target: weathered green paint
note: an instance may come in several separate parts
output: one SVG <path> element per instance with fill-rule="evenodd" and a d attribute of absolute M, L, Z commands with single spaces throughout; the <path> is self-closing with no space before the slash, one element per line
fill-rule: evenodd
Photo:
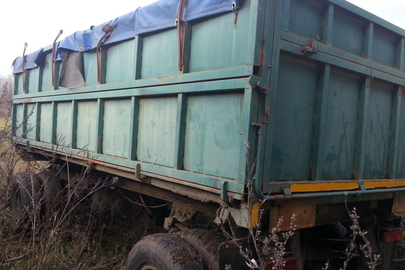
<path fill-rule="evenodd" d="M 51 117 L 52 121 L 51 122 L 51 139 L 50 143 L 54 145 L 56 144 L 57 140 L 57 135 L 56 131 L 57 125 L 57 114 L 58 116 L 57 108 L 57 104 L 56 102 L 52 102 L 52 106 Z"/>
<path fill-rule="evenodd" d="M 402 107 L 402 103 L 403 87 L 397 87 L 394 92 L 392 114 L 391 125 L 390 136 L 389 143 L 390 141 L 389 150 L 388 173 L 389 178 L 393 179 L 396 178 L 397 164 L 399 148 L 399 139 L 400 129 L 401 125 L 400 118 Z"/>
<path fill-rule="evenodd" d="M 210 175 L 198 174 L 189 171 L 173 169 L 173 168 L 145 162 L 136 161 L 128 159 L 120 159 L 119 165 L 129 168 L 135 171 L 137 164 L 140 164 L 142 169 L 143 175 L 148 176 L 156 177 L 159 175 L 163 175 L 168 178 L 176 179 L 183 182 L 185 185 L 193 187 L 200 188 L 202 184 L 212 187 L 219 187 L 224 181 L 228 181 L 228 190 L 236 192 L 232 197 L 238 199 L 242 199 L 245 186 L 235 181 L 229 181 L 229 179 L 223 179 L 219 177 L 214 177 Z M 79 158 L 87 158 L 96 160 L 102 162 L 113 164 L 117 164 L 117 158 L 109 155 L 101 155 L 93 152 L 85 151 L 81 149 L 74 149 L 70 147 L 62 146 L 58 146 L 57 151 L 65 155 L 72 156 Z M 49 149 L 49 144 L 38 141 L 30 141 L 30 146 L 40 149 Z"/>
<path fill-rule="evenodd" d="M 130 130 L 131 126 L 129 124 L 133 118 L 131 118 L 131 99 L 125 99 L 123 100 L 111 100 L 105 101 L 104 106 L 104 121 L 102 125 L 103 129 L 99 134 L 103 134 L 102 147 L 102 153 L 123 158 L 128 157 L 130 149 L 131 140 L 130 134 Z"/>
<path fill-rule="evenodd" d="M 282 56 L 280 63 L 277 97 L 273 102 L 275 103 L 275 113 L 270 121 L 274 121 L 274 128 L 272 132 L 273 140 L 272 150 L 265 162 L 268 164 L 266 176 L 273 180 L 305 180 L 310 178 L 310 166 L 312 151 L 312 143 L 316 95 L 318 84 L 319 67 L 317 63 L 299 62 L 294 57 L 288 56 Z M 294 74 L 295 79 L 291 81 L 291 74 Z"/>
<path fill-rule="evenodd" d="M 100 99 L 97 100 L 96 119 L 96 131 L 97 137 L 95 138 L 96 142 L 96 152 L 98 153 L 102 153 L 102 146 L 104 134 L 103 131 L 104 131 L 103 124 L 104 126 L 104 121 L 103 121 L 105 113 L 104 112 L 104 100 Z"/>
<path fill-rule="evenodd" d="M 136 61 L 129 61 L 126 59 L 134 59 L 136 52 L 135 46 L 136 40 L 134 39 L 128 41 L 109 48 L 108 49 L 104 49 L 107 56 L 106 67 L 106 83 L 119 82 L 124 81 L 133 80 L 136 68 Z"/>
<path fill-rule="evenodd" d="M 361 84 L 361 78 L 356 74 L 334 68 L 330 71 L 329 85 L 325 89 L 325 97 L 323 106 L 322 117 L 323 122 L 319 125 L 323 132 L 320 141 L 324 144 L 320 148 L 320 157 L 321 163 L 317 170 L 321 172 L 320 179 L 352 179 L 353 169 L 356 134 L 356 128 L 358 124 L 358 118 L 357 120 L 358 111 L 357 107 L 359 103 L 359 88 Z"/>
<path fill-rule="evenodd" d="M 78 102 L 74 100 L 71 103 L 72 108 L 71 111 L 71 115 L 70 113 L 71 119 L 70 123 L 71 127 L 71 144 L 70 144 L 72 148 L 76 148 L 77 146 L 77 128 L 78 120 L 77 122 L 78 116 Z"/>
<path fill-rule="evenodd" d="M 185 130 L 186 126 L 187 106 L 187 96 L 183 94 L 179 94 L 178 97 L 177 107 L 176 130 L 175 138 L 174 153 L 174 162 L 173 167 L 177 169 L 182 169 L 183 167 L 184 152 Z"/>
<path fill-rule="evenodd" d="M 374 32 L 372 44 L 373 44 L 372 56 L 371 57 L 373 60 L 383 64 L 391 67 L 395 67 L 397 55 L 398 35 L 392 34 L 388 31 L 379 27 L 374 27 Z"/>
<path fill-rule="evenodd" d="M 38 113 L 37 108 L 37 104 L 28 104 L 27 107 L 27 113 L 31 116 L 29 117 L 28 118 L 26 124 L 26 138 L 28 139 L 37 140 L 37 122 L 38 116 L 37 118 Z"/>
<path fill-rule="evenodd" d="M 213 190 L 227 202 L 229 197 L 242 198 L 246 181 L 254 178 L 256 193 L 260 198 L 269 192 L 280 193 L 288 189 L 290 182 L 385 179 L 405 179 L 405 142 L 399 138 L 405 137 L 405 111 L 402 104 L 405 100 L 402 91 L 405 84 L 405 31 L 341 0 L 246 0 L 238 13 L 228 13 L 195 21 L 188 22 L 184 52 L 185 66 L 181 72 L 178 68 L 178 33 L 176 28 L 138 36 L 121 43 L 103 47 L 104 57 L 102 71 L 104 80 L 98 83 L 96 52 L 83 52 L 85 88 L 69 89 L 52 86 L 52 63 L 50 46 L 46 48 L 45 64 L 37 69 L 26 71 L 27 92 L 23 90 L 23 75 L 17 75 L 15 79 L 13 114 L 13 126 L 21 125 L 31 110 L 35 111 L 19 130 L 14 127 L 15 141 L 51 152 L 55 149 L 78 158 L 90 158 L 134 170 L 139 165 L 143 175 L 179 182 L 192 187 Z M 314 52 L 303 53 L 302 48 L 315 43 Z M 376 190 L 363 190 L 371 198 Z M 335 191 L 335 196 L 343 196 L 343 191 Z M 255 175 L 249 175 L 252 167 L 256 168 Z M 301 193 L 300 197 L 315 196 Z M 57 74 L 61 67 L 58 63 Z"/>
<path fill-rule="evenodd" d="M 97 77 L 97 56 L 95 52 L 92 52 L 88 53 L 84 53 L 83 56 L 83 64 L 85 72 L 85 84 L 88 85 L 94 85 L 98 84 Z"/>
<path fill-rule="evenodd" d="M 366 31 L 364 34 L 363 51 L 362 55 L 368 58 L 372 55 L 373 49 L 374 30 L 374 23 L 372 22 L 368 22 L 366 29 Z M 358 22 L 357 25 L 359 25 Z"/>
<path fill-rule="evenodd" d="M 22 137 L 23 132 L 23 128 L 22 125 L 24 117 L 23 106 L 22 104 L 18 105 L 14 105 L 13 108 L 13 123 L 14 135 L 18 137 Z"/>
<path fill-rule="evenodd" d="M 324 141 L 325 134 L 328 130 L 326 126 L 327 122 L 327 111 L 328 107 L 326 106 L 329 95 L 328 91 L 330 83 L 330 76 L 331 74 L 330 65 L 325 65 L 322 71 L 321 77 L 319 82 L 318 91 L 316 98 L 317 98 L 315 118 L 315 123 L 313 139 L 313 154 L 311 172 L 311 179 L 316 180 L 322 180 L 321 170 L 324 160 L 321 153 L 325 146 L 325 139 Z"/>
<path fill-rule="evenodd" d="M 56 144 L 61 145 L 68 146 L 72 146 L 71 142 L 72 140 L 72 123 L 71 119 L 72 115 L 72 103 L 70 102 L 61 102 L 57 104 L 57 111 L 56 134 Z"/>
<path fill-rule="evenodd" d="M 97 119 L 97 100 L 93 101 L 88 101 L 78 102 L 77 106 L 78 106 L 77 128 L 76 143 L 77 148 L 80 149 L 95 152 L 97 151 L 98 136 L 97 129 Z M 92 117 L 85 117 L 90 116 Z"/>
<path fill-rule="evenodd" d="M 23 79 L 22 81 L 23 76 L 22 74 L 18 76 L 15 76 L 14 85 L 14 93 L 15 95 L 24 94 L 23 87 Z"/>
<path fill-rule="evenodd" d="M 392 84 L 388 84 L 376 81 L 373 81 L 371 85 L 370 92 L 369 103 L 366 112 L 368 116 L 367 117 L 365 136 L 364 160 L 365 164 L 364 169 L 364 178 L 385 178 L 387 175 L 387 169 L 388 165 L 387 163 L 389 142 L 392 102 L 394 93 Z"/>
<path fill-rule="evenodd" d="M 254 31 L 247 30 L 253 26 L 242 19 L 244 16 L 248 18 L 251 6 L 247 5 L 246 7 L 238 12 L 238 23 L 234 25 L 235 14 L 231 13 L 221 16 L 193 25 L 192 30 L 192 34 L 190 58 L 190 72 L 198 72 L 213 69 L 218 69 L 230 67 L 239 66 L 246 64 L 254 64 L 253 61 L 254 54 L 252 50 L 253 48 L 251 41 L 255 39 L 253 35 L 256 31 L 252 29 Z M 212 42 L 207 42 L 207 40 L 212 40 Z"/>
<path fill-rule="evenodd" d="M 97 93 L 88 97 L 84 96 L 76 97 L 83 99 L 87 98 L 104 97 L 113 98 L 117 90 L 133 88 L 134 93 L 123 92 L 128 96 L 128 95 L 134 95 L 158 94 L 169 92 L 176 93 L 175 88 L 171 87 L 172 84 L 178 84 L 178 91 L 183 92 L 190 92 L 189 87 L 180 85 L 186 83 L 194 83 L 201 80 L 206 81 L 199 86 L 201 91 L 213 89 L 217 91 L 220 84 L 226 89 L 244 87 L 248 80 L 247 76 L 252 73 L 252 66 L 241 66 L 215 71 L 212 70 L 200 73 L 178 74 L 172 76 L 146 79 L 105 84 L 90 85 L 82 88 L 74 89 L 60 88 L 57 92 L 57 97 L 54 91 L 49 91 L 41 93 L 41 95 L 27 93 L 15 95 L 13 102 L 18 103 L 29 98 L 36 101 L 39 100 L 43 102 L 45 97 L 52 97 L 47 100 L 73 100 L 78 93 L 82 94 Z M 117 94 L 122 97 L 122 92 Z M 113 94 L 109 90 L 114 89 Z M 223 79 L 234 79 L 229 81 Z M 214 79 L 218 81 L 210 81 Z M 233 87 L 229 86 L 233 83 Z M 16 76 L 19 78 L 22 76 Z M 74 94 L 72 98 L 71 94 Z"/>
<path fill-rule="evenodd" d="M 328 44 L 332 44 L 334 41 L 333 36 L 334 38 L 334 34 L 337 31 L 334 24 L 334 17 L 335 12 L 334 5 L 330 4 L 329 5 L 327 9 L 323 24 L 322 25 L 322 40 L 326 42 Z"/>
<path fill-rule="evenodd" d="M 138 131 L 139 105 L 139 98 L 137 97 L 132 97 L 130 103 L 130 110 L 129 131 L 129 139 L 128 154 L 127 158 L 131 160 L 136 160 L 137 158 L 136 154 L 137 146 L 138 139 L 137 138 Z"/>
<path fill-rule="evenodd" d="M 154 35 L 150 35 L 143 38 L 142 62 L 141 77 L 143 78 L 164 77 L 178 73 L 177 54 L 177 29 L 173 29 L 167 31 L 161 32 Z"/>
<path fill-rule="evenodd" d="M 28 73 L 29 75 L 27 76 L 28 78 L 27 82 L 29 91 L 32 93 L 38 92 L 38 91 L 40 88 L 40 84 L 41 80 L 40 76 L 42 75 L 40 69 L 34 69 Z"/>
<path fill-rule="evenodd" d="M 12 136 L 17 136 L 16 131 L 17 133 L 17 121 L 18 123 L 17 116 L 17 105 L 12 105 L 12 112 L 11 110 L 12 119 L 11 124 L 12 122 L 11 130 Z"/>
<path fill-rule="evenodd" d="M 184 168 L 187 170 L 223 177 L 237 179 L 241 172 L 239 166 L 240 149 L 243 145 L 241 125 L 241 108 L 243 95 L 239 94 L 229 94 L 227 95 L 214 95 L 192 96 L 188 97 L 184 159 Z"/>
<path fill-rule="evenodd" d="M 398 43 L 397 48 L 397 53 L 398 57 L 396 57 L 396 67 L 401 70 L 404 70 L 405 66 L 405 38 L 403 38 L 402 37 L 401 42 Z"/>
<path fill-rule="evenodd" d="M 399 113 L 399 123 L 401 123 L 401 125 L 397 127 L 399 133 L 398 136 L 399 140 L 398 141 L 397 140 L 398 144 L 396 151 L 397 154 L 395 168 L 396 168 L 395 172 L 396 172 L 395 176 L 397 177 L 400 175 L 405 175 L 405 166 L 402 164 L 405 164 L 405 140 L 401 139 L 405 137 L 405 127 L 403 124 L 405 120 L 405 112 L 404 105 L 401 105 L 401 109 Z M 404 96 L 403 91 L 402 89 L 402 94 L 397 98 L 400 99 L 401 104 L 405 104 L 405 94 Z"/>
<path fill-rule="evenodd" d="M 364 179 L 364 155 L 366 146 L 365 144 L 366 130 L 367 126 L 366 125 L 368 116 L 367 111 L 367 107 L 369 103 L 370 97 L 369 99 L 370 93 L 370 82 L 371 78 L 367 77 L 361 86 L 360 91 L 360 98 L 358 116 L 358 124 L 356 128 L 357 135 L 356 139 L 355 158 L 355 163 L 354 177 L 357 179 Z"/>
<path fill-rule="evenodd" d="M 173 166 L 174 160 L 176 130 L 177 101 L 177 97 L 166 97 L 162 98 L 150 98 L 140 99 L 139 104 L 139 111 L 137 143 L 137 156 L 140 161 L 148 162 L 161 165 L 169 166 Z"/>

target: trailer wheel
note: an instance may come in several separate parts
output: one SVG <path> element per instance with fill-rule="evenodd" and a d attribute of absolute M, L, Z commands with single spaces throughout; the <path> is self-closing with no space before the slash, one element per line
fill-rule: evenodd
<path fill-rule="evenodd" d="M 41 185 L 43 197 L 42 208 L 42 214 L 46 217 L 50 215 L 54 209 L 58 209 L 61 201 L 61 191 L 62 189 L 60 179 L 56 177 L 54 173 L 44 170 L 37 175 Z"/>
<path fill-rule="evenodd" d="M 197 251 L 200 255 L 203 261 L 203 270 L 219 270 L 219 266 L 217 254 L 218 248 L 222 241 L 214 234 L 208 230 L 200 229 L 190 229 L 192 230 L 178 232 L 178 234 L 193 246 Z"/>
<path fill-rule="evenodd" d="M 18 231 L 22 229 L 26 224 L 25 223 L 29 220 L 29 216 L 32 212 L 36 197 L 37 196 L 38 188 L 36 181 L 29 175 L 25 173 L 18 173 L 15 178 L 15 180 L 12 184 L 11 192 L 10 197 L 10 218 L 11 226 L 14 231 Z"/>
<path fill-rule="evenodd" d="M 203 269 L 201 259 L 195 249 L 184 239 L 177 235 L 161 233 L 147 236 L 140 240 L 132 249 L 129 255 L 126 270 L 170 270 L 174 269 L 179 270 L 187 270 L 192 269 L 199 270 Z"/>

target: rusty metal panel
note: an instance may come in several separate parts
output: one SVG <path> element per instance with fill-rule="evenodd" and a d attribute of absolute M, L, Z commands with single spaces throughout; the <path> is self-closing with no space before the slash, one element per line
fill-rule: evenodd
<path fill-rule="evenodd" d="M 404 192 L 399 192 L 395 194 L 393 202 L 392 213 L 405 213 L 405 192 L 403 191 Z"/>
<path fill-rule="evenodd" d="M 272 207 L 270 211 L 271 215 L 270 220 L 269 230 L 276 227 L 277 223 L 281 220 L 283 220 L 280 229 L 283 231 L 287 231 L 291 229 L 290 225 L 296 225 L 297 229 L 315 227 L 316 207 L 316 199 L 305 199 L 303 200 L 288 200 L 283 202 L 279 205 Z M 295 221 L 290 219 L 294 216 Z"/>

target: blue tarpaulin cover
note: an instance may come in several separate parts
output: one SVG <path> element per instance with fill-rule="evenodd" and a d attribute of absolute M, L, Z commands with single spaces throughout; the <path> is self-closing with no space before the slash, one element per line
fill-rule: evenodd
<path fill-rule="evenodd" d="M 82 52 L 87 51 L 94 50 L 100 40 L 105 34 L 101 29 L 107 24 L 115 27 L 112 33 L 104 43 L 104 45 L 116 43 L 133 38 L 137 35 L 163 30 L 176 27 L 176 22 L 180 0 L 161 0 L 144 7 L 141 7 L 129 13 L 109 21 L 85 31 L 78 31 L 67 37 L 58 44 L 58 52 L 63 50 Z M 186 22 L 226 12 L 230 12 L 239 7 L 241 0 L 187 0 L 183 14 L 183 20 Z M 38 56 L 38 50 L 37 52 L 26 55 L 26 60 L 25 69 L 38 67 L 35 60 Z M 17 74 L 23 72 L 22 65 L 22 57 L 18 57 L 13 63 L 14 68 L 12 73 Z M 58 53 L 57 60 L 61 60 L 61 55 Z"/>
<path fill-rule="evenodd" d="M 41 49 L 34 52 L 27 55 L 26 54 L 25 65 L 24 69 L 28 70 L 36 68 L 41 65 L 43 58 L 43 50 Z M 16 58 L 13 62 L 13 73 L 15 74 L 22 73 L 23 71 L 23 62 L 22 57 L 18 57 L 20 58 Z"/>

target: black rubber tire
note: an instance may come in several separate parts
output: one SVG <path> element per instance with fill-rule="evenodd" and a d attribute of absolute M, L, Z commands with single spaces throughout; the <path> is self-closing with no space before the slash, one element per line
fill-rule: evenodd
<path fill-rule="evenodd" d="M 60 179 L 56 177 L 54 172 L 44 170 L 37 175 L 37 177 L 39 180 L 43 197 L 42 206 L 42 213 L 45 217 L 49 217 L 54 210 L 58 210 L 60 208 L 62 197 L 62 187 Z"/>
<path fill-rule="evenodd" d="M 19 231 L 24 228 L 28 228 L 29 215 L 32 214 L 34 200 L 38 199 L 38 184 L 34 176 L 31 176 L 25 173 L 18 173 L 15 178 L 15 180 L 12 184 L 10 198 L 10 219 L 11 227 L 15 232 Z"/>
<path fill-rule="evenodd" d="M 126 269 L 129 270 L 202 270 L 202 261 L 196 250 L 184 239 L 179 236 L 174 234 L 161 233 L 159 234 L 149 235 L 140 240 L 132 249 L 128 257 Z"/>
<path fill-rule="evenodd" d="M 191 229 L 187 231 L 182 231 L 177 233 L 194 247 L 200 255 L 203 261 L 203 270 L 219 270 L 219 266 L 217 254 L 218 248 L 222 241 L 213 233 L 207 230 L 201 229 Z"/>

